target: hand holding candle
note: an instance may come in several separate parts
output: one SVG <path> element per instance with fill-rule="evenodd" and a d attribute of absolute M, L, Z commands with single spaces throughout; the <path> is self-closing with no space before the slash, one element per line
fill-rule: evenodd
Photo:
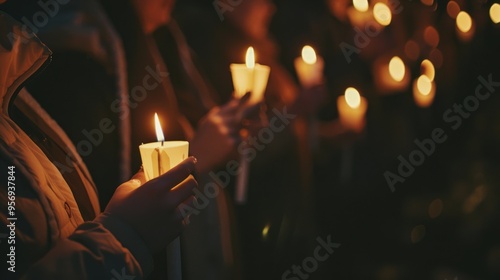
<path fill-rule="evenodd" d="M 175 210 L 183 203 L 191 205 L 194 200 L 193 191 L 197 184 L 194 178 L 190 176 L 195 167 L 196 158 L 190 157 L 180 163 L 157 179 L 158 180 L 147 181 L 142 171 L 137 173 L 130 181 L 125 182 L 118 187 L 103 213 L 96 219 L 106 226 L 110 221 L 116 218 L 127 224 L 137 232 L 148 248 L 150 252 L 155 253 L 165 249 L 166 246 L 180 234 L 182 227 L 182 223 L 183 217 Z M 107 227 L 112 233 L 114 227 Z M 171 190 L 175 188 L 175 192 Z"/>
<path fill-rule="evenodd" d="M 155 128 L 158 142 L 156 142 L 140 145 L 140 151 L 146 180 L 150 180 L 161 175 L 177 165 L 188 156 L 189 149 L 187 141 L 163 141 L 165 140 L 157 114 L 155 112 Z M 177 237 L 167 248 L 167 262 L 168 280 L 182 280 L 182 274 L 180 241 Z"/>
<path fill-rule="evenodd" d="M 235 98 L 241 98 L 246 92 L 251 92 L 250 100 L 246 103 L 249 105 L 254 105 L 263 101 L 266 88 L 270 72 L 270 67 L 265 65 L 260 65 L 255 62 L 255 53 L 253 47 L 248 47 L 246 55 L 246 64 L 231 64 L 230 68 L 232 76 Z M 249 160 L 243 153 L 240 157 L 240 171 L 237 180 L 235 199 L 237 203 L 242 204 L 246 203 L 246 198 L 249 167 Z"/>

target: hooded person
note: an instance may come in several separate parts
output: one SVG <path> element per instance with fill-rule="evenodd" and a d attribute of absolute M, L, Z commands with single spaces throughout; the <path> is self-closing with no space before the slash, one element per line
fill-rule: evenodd
<path fill-rule="evenodd" d="M 199 179 L 208 178 L 208 173 L 227 161 L 234 152 L 238 139 L 238 120 L 233 113 L 240 108 L 241 102 L 233 101 L 219 107 L 210 101 L 210 94 L 205 91 L 203 95 L 192 94 L 191 88 L 180 93 L 174 67 L 169 68 L 163 60 L 151 35 L 156 26 L 167 23 L 171 3 L 163 6 L 164 1 L 101 1 L 110 18 L 103 13 L 98 1 L 75 0 L 59 6 L 58 12 L 49 20 L 47 25 L 37 28 L 38 34 L 50 48 L 54 50 L 53 63 L 35 80 L 27 85 L 30 92 L 66 131 L 77 146 L 77 151 L 89 168 L 100 194 L 101 205 L 106 205 L 114 190 L 115 182 L 119 182 L 126 174 L 140 165 L 138 146 L 143 142 L 155 141 L 153 122 L 153 113 L 158 112 L 166 140 L 189 140 L 190 153 L 198 158 L 196 169 Z M 183 247 L 184 264 L 189 274 L 204 264 L 207 272 L 215 266 L 220 271 L 232 270 L 227 268 L 232 258 L 223 253 L 231 250 L 231 242 L 226 238 L 222 238 L 220 231 L 229 231 L 229 219 L 223 191 L 208 203 L 202 198 L 194 211 L 199 212 L 190 225 Z M 16 18 L 21 19 L 37 13 L 36 8 L 25 12 L 26 6 L 37 6 L 31 0 L 19 0 L 9 6 L 20 6 Z M 159 254 L 158 266 L 165 265 L 164 254 Z M 226 272 L 206 273 L 217 278 Z M 182 97 L 190 97 L 190 103 L 183 102 Z M 102 120 L 107 120 L 108 127 L 102 127 Z M 188 83 L 196 88 L 198 83 Z M 63 164 L 60 172 L 67 170 Z"/>
<path fill-rule="evenodd" d="M 132 179 L 118 187 L 105 211 L 101 213 L 95 186 L 76 149 L 55 121 L 51 119 L 23 87 L 35 73 L 40 72 L 50 62 L 51 51 L 39 41 L 36 35 L 4 13 L 0 11 L 0 122 L 0 165 L 5 172 L 0 176 L 3 186 L 0 190 L 0 220 L 4 225 L 2 235 L 9 236 L 8 241 L 0 243 L 3 252 L 8 252 L 6 266 L 2 268 L 2 279 L 108 279 L 125 276 L 142 279 L 152 272 L 152 254 L 161 250 L 180 233 L 184 218 L 177 209 L 180 204 L 192 205 L 194 199 L 192 191 L 197 183 L 190 174 L 194 171 L 196 159 L 189 158 L 165 174 L 144 184 L 144 172 L 138 172 Z M 76 171 L 62 174 L 53 163 L 57 160 L 63 161 Z"/>

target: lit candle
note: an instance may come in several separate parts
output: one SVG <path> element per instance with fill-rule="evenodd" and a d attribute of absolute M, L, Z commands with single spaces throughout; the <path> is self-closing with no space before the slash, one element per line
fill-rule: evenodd
<path fill-rule="evenodd" d="M 356 27 L 364 29 L 366 26 L 368 22 L 373 21 L 373 15 L 369 6 L 369 4 L 367 0 L 352 0 L 353 6 L 347 8 L 347 15 L 351 24 L 352 25 Z"/>
<path fill-rule="evenodd" d="M 494 24 L 496 24 L 500 23 L 500 4 L 496 3 L 495 3 L 490 7 L 489 14 L 491 19 Z"/>
<path fill-rule="evenodd" d="M 390 9 L 385 3 L 379 2 L 374 5 L 373 10 L 373 16 L 377 23 L 378 23 L 383 26 L 387 26 L 391 23 L 392 19 L 392 13 Z"/>
<path fill-rule="evenodd" d="M 231 71 L 235 97 L 240 98 L 247 92 L 251 92 L 251 96 L 248 104 L 254 104 L 263 101 L 264 93 L 266 89 L 271 67 L 265 65 L 261 65 L 255 62 L 255 53 L 253 47 L 248 47 L 246 54 L 246 64 L 236 64 L 234 63 L 229 66 Z"/>
<path fill-rule="evenodd" d="M 434 99 L 435 95 L 435 83 L 426 75 L 422 75 L 413 82 L 413 96 L 416 104 L 420 107 L 424 108 L 429 107 L 432 103 Z"/>
<path fill-rule="evenodd" d="M 435 68 L 433 64 L 430 60 L 426 59 L 422 61 L 421 66 L 421 71 L 422 75 L 426 75 L 431 81 L 433 81 L 435 76 Z"/>
<path fill-rule="evenodd" d="M 163 141 L 165 140 L 157 114 L 155 112 L 155 128 L 158 142 L 154 142 L 140 145 L 139 147 L 144 171 L 147 180 L 155 178 L 164 173 L 184 160 L 188 155 L 189 148 L 187 141 Z"/>
<path fill-rule="evenodd" d="M 323 83 L 323 74 L 324 62 L 322 58 L 316 55 L 315 51 L 312 47 L 307 45 L 303 47 L 301 57 L 296 58 L 294 62 L 296 72 L 300 82 L 303 88 L 309 88 Z"/>
<path fill-rule="evenodd" d="M 456 29 L 457 35 L 459 39 L 465 42 L 471 40 L 474 34 L 475 30 L 475 25 L 472 19 L 468 13 L 464 11 L 460 11 L 462 12 L 459 12 L 456 18 Z"/>
<path fill-rule="evenodd" d="M 187 141 L 165 141 L 163 133 L 157 114 L 155 112 L 155 128 L 158 142 L 143 144 L 139 146 L 143 167 L 145 173 L 146 181 L 157 177 L 166 172 L 184 160 L 188 156 L 189 148 Z M 168 280 L 182 280 L 182 274 L 181 255 L 180 240 L 178 236 L 174 241 L 167 246 L 167 258 Z"/>
<path fill-rule="evenodd" d="M 246 64 L 231 64 L 230 69 L 231 71 L 235 98 L 241 98 L 246 92 L 251 92 L 251 96 L 248 102 L 249 106 L 263 101 L 266 88 L 270 72 L 270 67 L 265 65 L 261 65 L 255 62 L 255 53 L 253 47 L 248 47 L 246 54 Z M 248 158 L 249 154 L 240 154 L 240 165 L 236 185 L 235 199 L 237 204 L 245 204 L 246 202 L 249 167 L 250 158 Z"/>
<path fill-rule="evenodd" d="M 377 60 L 374 64 L 374 69 L 375 83 L 378 89 L 383 93 L 390 93 L 400 91 L 404 91 L 407 87 L 410 81 L 410 75 L 409 70 L 399 56 L 395 56 L 390 59 L 388 65 L 385 59 Z"/>
<path fill-rule="evenodd" d="M 338 111 L 341 124 L 348 129 L 352 130 L 356 132 L 360 132 L 363 130 L 365 123 L 365 116 L 367 108 L 367 102 L 365 98 L 360 96 L 359 91 L 352 87 L 350 87 L 345 90 L 345 96 L 339 96 L 337 100 Z"/>

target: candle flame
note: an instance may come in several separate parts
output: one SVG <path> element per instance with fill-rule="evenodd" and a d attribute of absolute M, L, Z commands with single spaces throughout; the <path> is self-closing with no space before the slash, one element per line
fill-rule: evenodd
<path fill-rule="evenodd" d="M 426 96 L 430 94 L 432 87 L 432 83 L 430 79 L 426 75 L 422 75 L 418 78 L 417 83 L 417 88 L 418 90 L 421 94 Z"/>
<path fill-rule="evenodd" d="M 456 23 L 457 27 L 461 32 L 466 33 L 470 31 L 472 26 L 472 19 L 468 13 L 464 11 L 462 11 L 457 15 L 456 19 Z"/>
<path fill-rule="evenodd" d="M 253 47 L 249 47 L 247 50 L 246 55 L 246 64 L 247 68 L 249 68 L 253 69 L 255 66 L 255 55 Z"/>
<path fill-rule="evenodd" d="M 426 59 L 422 61 L 421 66 L 421 70 L 422 74 L 428 77 L 430 81 L 433 81 L 435 77 L 435 68 L 433 64 L 430 60 Z"/>
<path fill-rule="evenodd" d="M 491 19 L 495 24 L 500 23 L 500 4 L 496 3 L 495 3 L 490 7 L 489 14 Z"/>
<path fill-rule="evenodd" d="M 375 19 L 380 25 L 387 26 L 391 23 L 392 17 L 391 11 L 389 7 L 385 4 L 380 2 L 374 5 L 373 11 L 373 15 Z"/>
<path fill-rule="evenodd" d="M 361 98 L 359 93 L 358 90 L 352 87 L 350 87 L 345 90 L 345 99 L 348 106 L 354 109 L 359 107 L 361 102 Z"/>
<path fill-rule="evenodd" d="M 159 119 L 157 113 L 155 113 L 154 117 L 155 123 L 155 127 L 157 139 L 158 142 L 163 141 L 165 140 L 164 136 Z"/>
<path fill-rule="evenodd" d="M 394 56 L 390 61 L 389 66 L 389 71 L 390 75 L 395 81 L 400 82 L 402 81 L 405 75 L 405 66 L 403 61 L 398 56 Z"/>
<path fill-rule="evenodd" d="M 302 52 L 302 58 L 306 64 L 315 64 L 317 60 L 317 58 L 316 54 L 314 50 L 311 46 L 307 45 L 303 47 Z"/>
<path fill-rule="evenodd" d="M 368 10 L 369 6 L 368 1 L 366 0 L 353 0 L 353 5 L 355 9 L 361 12 L 366 12 Z"/>

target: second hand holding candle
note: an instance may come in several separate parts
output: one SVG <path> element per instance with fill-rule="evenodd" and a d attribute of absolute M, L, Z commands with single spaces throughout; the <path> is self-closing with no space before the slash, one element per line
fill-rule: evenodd
<path fill-rule="evenodd" d="M 231 64 L 230 68 L 232 76 L 235 97 L 240 98 L 247 92 L 251 92 L 250 100 L 248 105 L 253 105 L 261 103 L 264 98 L 264 93 L 266 89 L 271 67 L 255 63 L 255 55 L 253 47 L 249 47 L 246 54 L 246 64 Z M 243 153 L 240 157 L 239 168 L 240 171 L 237 179 L 235 197 L 236 203 L 245 205 L 246 201 L 249 167 L 249 159 Z"/>

